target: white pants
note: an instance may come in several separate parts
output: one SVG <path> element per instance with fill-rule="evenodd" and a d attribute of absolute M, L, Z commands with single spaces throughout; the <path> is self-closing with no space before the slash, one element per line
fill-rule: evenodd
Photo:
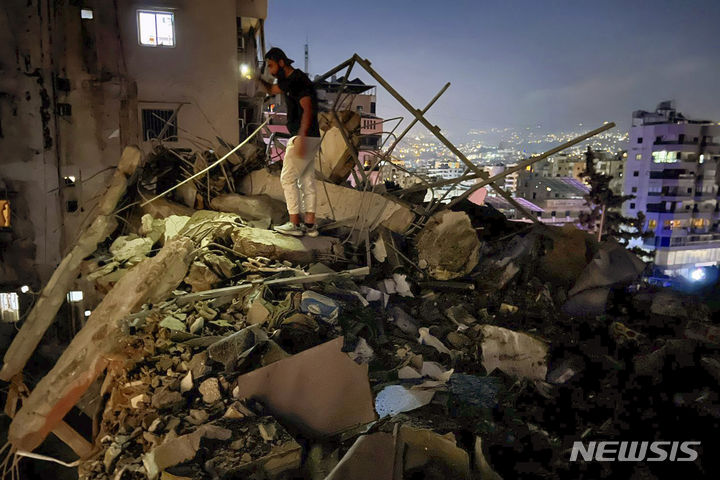
<path fill-rule="evenodd" d="M 316 213 L 316 193 L 314 160 L 322 139 L 318 137 L 304 137 L 305 155 L 301 156 L 297 154 L 295 142 L 298 137 L 294 136 L 289 139 L 286 150 L 280 177 L 289 215 L 309 212 Z"/>

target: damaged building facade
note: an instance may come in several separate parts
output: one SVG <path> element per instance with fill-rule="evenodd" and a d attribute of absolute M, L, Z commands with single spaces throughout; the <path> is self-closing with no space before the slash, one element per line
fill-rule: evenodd
<path fill-rule="evenodd" d="M 0 173 L 0 200 L 12 214 L 12 223 L 0 233 L 2 252 L 0 283 L 5 291 L 28 285 L 35 289 L 46 281 L 93 211 L 125 144 L 140 145 L 147 153 L 158 138 L 180 148 L 212 147 L 221 139 L 226 145 L 236 145 L 261 118 L 261 105 L 254 97 L 255 83 L 246 78 L 243 70 L 256 68 L 258 41 L 267 12 L 266 0 L 226 0 L 213 2 L 212 8 L 193 1 L 119 2 L 88 1 L 80 2 L 6 1 L 0 14 L 0 72 L 0 149 L 3 158 Z"/>

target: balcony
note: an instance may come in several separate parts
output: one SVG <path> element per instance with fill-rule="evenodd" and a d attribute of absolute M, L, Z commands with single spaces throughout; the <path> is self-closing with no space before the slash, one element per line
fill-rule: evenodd
<path fill-rule="evenodd" d="M 697 142 L 690 142 L 686 140 L 682 143 L 681 143 L 676 140 L 674 141 L 669 141 L 655 142 L 653 145 L 653 151 L 672 150 L 672 151 L 687 152 L 699 153 L 700 149 L 700 144 Z"/>

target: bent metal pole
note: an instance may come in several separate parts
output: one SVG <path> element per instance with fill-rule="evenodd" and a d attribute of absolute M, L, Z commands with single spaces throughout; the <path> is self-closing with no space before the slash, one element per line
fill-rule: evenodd
<path fill-rule="evenodd" d="M 140 205 L 142 207 L 164 196 L 186 183 L 202 175 L 221 163 L 252 139 L 256 135 L 267 125 L 271 118 L 269 118 L 264 122 L 242 142 L 235 147 L 218 160 L 199 172 L 186 179 L 162 193 L 145 202 Z"/>

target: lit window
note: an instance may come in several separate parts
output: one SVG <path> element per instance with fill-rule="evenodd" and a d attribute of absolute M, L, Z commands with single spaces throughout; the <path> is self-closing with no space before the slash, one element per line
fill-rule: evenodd
<path fill-rule="evenodd" d="M 19 304 L 17 292 L 10 292 L 8 293 L 0 293 L 0 319 L 4 322 L 15 322 L 19 321 Z"/>
<path fill-rule="evenodd" d="M 158 46 L 175 47 L 174 16 L 173 12 L 161 11 L 152 11 L 138 10 L 138 23 L 139 41 L 142 46 Z"/>
<path fill-rule="evenodd" d="M 81 19 L 92 19 L 94 18 L 92 9 L 84 8 L 82 9 L 81 10 Z"/>
<path fill-rule="evenodd" d="M 639 160 L 638 161 L 642 159 L 642 154 L 639 153 L 635 155 L 635 160 Z"/>
<path fill-rule="evenodd" d="M 648 223 L 648 229 L 653 230 L 657 227 L 657 220 L 653 219 L 650 219 Z"/>
<path fill-rule="evenodd" d="M 83 292 L 81 291 L 70 291 L 67 295 L 67 301 L 72 303 L 77 302 L 79 302 L 83 300 Z"/>
<path fill-rule="evenodd" d="M 0 228 L 6 227 L 8 229 L 11 225 L 11 211 L 10 204 L 9 200 L 0 200 Z"/>
<path fill-rule="evenodd" d="M 678 158 L 677 152 L 658 151 L 652 153 L 653 163 L 674 163 Z"/>

